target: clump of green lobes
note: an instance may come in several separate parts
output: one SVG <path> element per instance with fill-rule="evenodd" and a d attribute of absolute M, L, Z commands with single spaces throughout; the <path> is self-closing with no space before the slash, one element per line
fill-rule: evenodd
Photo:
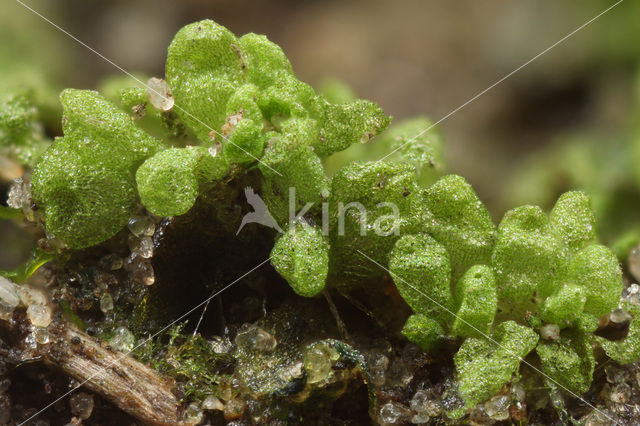
<path fill-rule="evenodd" d="M 273 248 L 271 255 L 271 262 L 275 268 L 287 281 L 297 294 L 307 297 L 315 296 L 324 289 L 328 272 L 328 245 L 324 236 L 315 228 L 305 223 L 296 223 L 283 235 L 279 238 Z"/>
<path fill-rule="evenodd" d="M 484 206 L 463 178 L 445 175 L 421 193 L 422 209 L 414 209 L 417 218 L 396 241 L 388 256 L 388 269 L 401 295 L 415 313 L 408 319 L 402 332 L 405 337 L 426 351 L 434 351 L 443 338 L 457 339 L 463 343 L 454 359 L 458 372 L 459 390 L 468 408 L 491 397 L 517 374 L 521 360 L 535 349 L 545 375 L 553 378 L 552 384 L 576 393 L 584 393 L 591 384 L 595 362 L 591 340 L 597 340 L 609 356 L 620 362 L 632 362 L 640 358 L 637 315 L 640 311 L 637 307 L 626 309 L 634 316 L 627 339 L 614 342 L 593 335 L 597 318 L 610 312 L 619 305 L 622 288 L 622 273 L 615 255 L 610 249 L 597 243 L 594 215 L 589 197 L 581 192 L 569 192 L 561 196 L 549 215 L 536 206 L 521 206 L 506 213 L 496 230 Z M 546 324 L 556 325 L 562 330 L 558 341 L 540 340 L 538 330 Z M 451 416 L 459 416 L 464 412 L 452 412 Z"/>
<path fill-rule="evenodd" d="M 522 357 L 537 357 L 543 372 L 562 388 L 581 394 L 590 386 L 594 370 L 593 343 L 598 343 L 610 358 L 625 364 L 640 359 L 640 308 L 625 302 L 621 306 L 633 316 L 626 339 L 613 342 L 594 335 L 599 318 L 621 305 L 622 272 L 613 251 L 598 243 L 591 201 L 585 192 L 572 191 L 562 195 L 549 214 L 537 206 L 525 205 L 508 211 L 497 226 L 469 183 L 458 175 L 439 176 L 443 166 L 441 137 L 427 120 L 409 120 L 385 131 L 391 121 L 375 103 L 344 97 L 332 102 L 298 79 L 282 49 L 262 35 L 250 34 L 238 37 L 213 21 L 206 20 L 183 27 L 169 46 L 165 78 L 176 104 L 173 111 L 152 110 L 158 122 L 178 122 L 185 140 L 177 141 L 167 126 L 161 141 L 143 131 L 130 107 L 146 101 L 142 88 L 125 88 L 108 99 L 122 98 L 126 112 L 96 92 L 70 89 L 61 94 L 64 136 L 50 144 L 37 131 L 37 117 L 27 98 L 12 98 L 0 105 L 0 148 L 27 166 L 36 162 L 32 175 L 32 195 L 49 232 L 73 249 L 96 245 L 117 234 L 141 205 L 157 216 L 173 216 L 188 213 L 211 182 L 252 172 L 262 180 L 256 189 L 276 223 L 287 232 L 277 236 L 270 262 L 298 296 L 313 297 L 334 286 L 346 291 L 358 285 L 361 292 L 389 275 L 413 312 L 400 332 L 425 351 L 436 351 L 442 342 L 457 340 L 461 346 L 454 359 L 458 374 L 459 391 L 468 408 L 492 396 L 517 375 Z M 359 142 L 366 142 L 382 133 L 378 143 L 396 152 L 384 161 L 349 164 L 328 177 L 324 159 Z M 541 338 L 539 330 L 546 325 L 558 326 L 559 336 Z"/>
<path fill-rule="evenodd" d="M 355 142 L 365 141 L 386 129 L 390 120 L 376 104 L 362 100 L 333 104 L 297 79 L 287 58 L 280 48 L 263 36 L 251 34 L 238 38 L 227 29 L 212 21 L 207 20 L 188 25 L 179 31 L 169 47 L 166 68 L 166 79 L 175 101 L 175 112 L 197 138 L 186 141 L 187 148 L 174 148 L 167 142 L 157 140 L 139 128 L 133 117 L 94 91 L 66 90 L 61 97 L 64 110 L 64 137 L 54 142 L 41 157 L 33 172 L 33 199 L 44 213 L 47 230 L 73 248 L 88 247 L 107 240 L 121 230 L 140 203 L 155 215 L 168 216 L 184 214 L 192 208 L 205 183 L 223 178 L 233 162 L 249 169 L 259 163 L 264 175 L 263 196 L 270 208 L 282 207 L 279 222 L 285 222 L 289 188 L 298 189 L 300 204 L 328 197 L 328 184 L 320 158 L 348 147 Z M 26 112 L 15 120 L 11 112 L 27 110 L 6 108 L 8 118 L 0 121 L 11 140 L 2 143 L 12 148 L 17 157 L 33 162 L 47 146 L 46 141 L 28 150 L 24 146 L 30 131 Z M 120 95 L 124 95 L 133 89 L 122 88 Z M 155 110 L 156 115 L 166 114 Z"/>
<path fill-rule="evenodd" d="M 61 97 L 63 108 L 63 125 L 64 137 L 56 140 L 46 151 L 34 169 L 32 177 L 32 194 L 35 204 L 44 208 L 46 228 L 55 236 L 64 241 L 70 248 L 82 248 L 102 242 L 117 233 L 134 213 L 138 202 L 134 173 L 143 161 L 163 148 L 162 144 L 135 126 L 131 118 L 96 92 L 69 89 L 62 92 Z"/>

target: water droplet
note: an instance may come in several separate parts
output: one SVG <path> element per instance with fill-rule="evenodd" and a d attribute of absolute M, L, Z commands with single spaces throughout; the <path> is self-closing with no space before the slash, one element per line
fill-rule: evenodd
<path fill-rule="evenodd" d="M 155 229 L 155 224 L 150 216 L 136 216 L 129 219 L 127 227 L 133 235 L 139 238 L 150 237 L 154 235 Z"/>
<path fill-rule="evenodd" d="M 164 112 L 167 112 L 173 109 L 175 102 L 169 86 L 165 80 L 160 78 L 152 77 L 147 81 L 147 96 L 152 105 L 157 109 Z"/>
<path fill-rule="evenodd" d="M 381 407 L 379 415 L 381 424 L 396 424 L 403 423 L 411 417 L 411 413 L 409 409 L 402 404 L 395 402 L 388 402 Z"/>
<path fill-rule="evenodd" d="M 216 397 L 212 395 L 210 395 L 206 397 L 202 403 L 202 409 L 207 410 L 214 410 L 223 411 L 225 407 L 223 403 Z"/>
<path fill-rule="evenodd" d="M 114 304 L 112 296 L 108 293 L 104 293 L 100 300 L 100 308 L 102 312 L 106 314 L 114 309 Z"/>
<path fill-rule="evenodd" d="M 151 258 L 153 255 L 153 250 L 154 248 L 152 239 L 149 237 L 144 237 L 140 242 L 139 246 L 138 251 L 141 257 L 147 259 Z"/>
<path fill-rule="evenodd" d="M 115 350 L 126 353 L 130 352 L 133 348 L 135 344 L 135 336 L 125 327 L 118 327 L 115 331 L 114 335 L 110 341 L 109 340 L 109 345 Z"/>
<path fill-rule="evenodd" d="M 48 306 L 32 304 L 27 309 L 27 315 L 32 324 L 37 327 L 47 327 L 51 323 L 52 317 L 52 310 Z"/>
<path fill-rule="evenodd" d="M 46 328 L 42 327 L 35 327 L 33 331 L 33 335 L 37 343 L 40 344 L 44 345 L 49 343 L 50 341 L 50 335 Z"/>
<path fill-rule="evenodd" d="M 80 392 L 71 396 L 70 401 L 69 401 L 71 410 L 74 415 L 83 420 L 87 419 L 91 416 L 94 406 L 94 401 L 93 396 L 84 392 Z"/>
<path fill-rule="evenodd" d="M 256 326 L 248 324 L 246 324 L 241 327 L 236 336 L 235 341 L 237 346 L 246 350 L 253 350 L 262 352 L 266 352 L 274 350 L 277 344 L 276 338 L 266 331 Z"/>

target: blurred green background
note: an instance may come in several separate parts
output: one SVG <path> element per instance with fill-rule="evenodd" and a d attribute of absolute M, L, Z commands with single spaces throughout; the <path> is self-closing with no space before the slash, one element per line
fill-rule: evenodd
<path fill-rule="evenodd" d="M 357 95 L 378 102 L 387 113 L 399 119 L 426 114 L 434 123 L 607 8 L 614 1 L 500 0 L 401 0 L 317 1 L 271 0 L 93 1 L 69 0 L 23 0 L 27 4 L 129 72 L 162 76 L 167 47 L 173 36 L 184 24 L 210 17 L 238 34 L 249 32 L 263 33 L 283 47 L 299 77 L 319 89 L 329 78 L 351 85 Z M 515 204 L 536 203 L 548 209 L 558 194 L 570 188 L 585 189 L 593 195 L 604 240 L 625 247 L 633 242 L 640 224 L 640 191 L 636 171 L 640 160 L 638 67 L 640 58 L 640 2 L 627 0 L 440 124 L 449 172 L 465 175 L 491 210 L 495 220 Z M 103 79 L 120 71 L 13 0 L 4 0 L 0 23 L 0 97 L 24 84 L 38 91 L 48 135 L 55 136 L 60 133 L 56 94 L 63 87 L 96 88 Z M 0 270 L 20 263 L 33 243 L 27 233 L 14 223 L 0 220 Z M 16 172 L 0 158 L 0 189 L 4 194 Z M 359 148 L 346 156 L 366 157 Z"/>

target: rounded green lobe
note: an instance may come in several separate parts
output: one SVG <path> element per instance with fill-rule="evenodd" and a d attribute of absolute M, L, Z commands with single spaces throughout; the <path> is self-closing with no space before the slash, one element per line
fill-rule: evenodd
<path fill-rule="evenodd" d="M 413 310 L 428 317 L 440 320 L 451 317 L 447 314 L 452 306 L 452 298 L 450 285 L 451 271 L 449 259 L 446 249 L 431 237 L 425 234 L 419 235 L 407 235 L 402 237 L 397 241 L 390 254 L 389 269 L 400 294 Z"/>
<path fill-rule="evenodd" d="M 279 274 L 284 277 L 292 288 L 299 296 L 312 297 L 318 294 L 324 289 L 328 272 L 328 245 L 320 230 L 305 223 L 298 222 L 294 225 L 283 235 L 278 239 L 271 252 L 271 263 Z"/>
<path fill-rule="evenodd" d="M 32 177 L 32 193 L 35 203 L 45 211 L 46 227 L 51 233 L 62 240 L 71 248 L 84 248 L 101 242 L 113 236 L 126 225 L 128 218 L 134 213 L 137 202 L 135 183 L 135 171 L 144 160 L 163 148 L 159 142 L 135 126 L 130 117 L 96 92 L 67 89 L 61 95 L 64 115 L 63 122 L 64 137 L 55 141 L 51 147 L 45 152 L 35 168 Z"/>
<path fill-rule="evenodd" d="M 198 191 L 198 182 L 196 171 L 198 160 L 192 151 L 187 148 L 172 148 L 160 152 L 147 160 L 137 171 L 136 180 L 141 201 L 150 212 L 159 216 L 171 216 L 184 214 L 191 208 L 197 199 Z"/>

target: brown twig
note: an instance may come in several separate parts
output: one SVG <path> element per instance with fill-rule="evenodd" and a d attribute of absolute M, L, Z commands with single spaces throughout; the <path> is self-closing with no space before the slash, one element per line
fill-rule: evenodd
<path fill-rule="evenodd" d="M 111 349 L 95 340 L 87 334 L 68 326 L 58 323 L 53 323 L 48 328 L 51 335 L 50 343 L 39 346 L 37 355 L 45 362 L 60 369 L 78 381 L 84 387 L 102 396 L 127 413 L 147 424 L 160 425 L 188 425 L 193 424 L 181 419 L 181 410 L 179 402 L 173 392 L 175 384 L 173 380 L 162 376 L 154 370 L 125 354 Z M 2 321 L 2 325 L 19 334 L 25 331 L 22 322 L 28 319 L 16 321 L 16 314 L 13 321 Z"/>

